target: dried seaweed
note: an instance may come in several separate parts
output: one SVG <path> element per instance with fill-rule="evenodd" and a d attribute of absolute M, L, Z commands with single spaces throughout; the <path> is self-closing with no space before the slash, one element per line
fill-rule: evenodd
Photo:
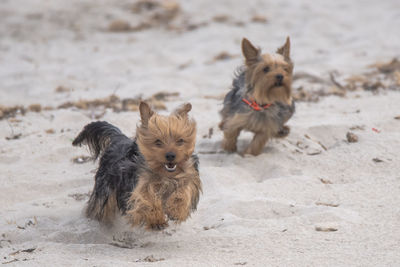
<path fill-rule="evenodd" d="M 301 85 L 293 92 L 293 98 L 298 101 L 313 102 L 318 101 L 320 97 L 335 95 L 341 97 L 345 97 L 347 92 L 352 91 L 369 91 L 375 93 L 379 93 L 380 90 L 400 90 L 400 62 L 397 58 L 385 63 L 377 63 L 371 66 L 373 69 L 367 72 L 355 75 L 345 76 L 347 75 L 340 75 L 339 72 L 335 71 L 329 73 L 329 79 L 325 79 L 316 75 L 303 72 L 294 73 L 293 80 L 296 81 L 300 81 Z M 318 90 L 306 89 L 309 84 L 321 86 Z"/>
<path fill-rule="evenodd" d="M 8 107 L 0 105 L 0 119 L 9 118 L 14 117 L 19 114 L 23 115 L 26 113 L 27 109 L 22 106 L 19 105 Z"/>
<path fill-rule="evenodd" d="M 150 255 L 148 256 L 147 256 L 143 259 L 139 259 L 135 261 L 138 262 L 156 262 L 165 260 L 164 258 L 160 258 L 158 259 L 153 256 L 154 255 Z"/>
<path fill-rule="evenodd" d="M 108 31 L 113 32 L 131 32 L 140 31 L 148 29 L 155 27 L 166 27 L 166 29 L 174 29 L 174 27 L 170 27 L 171 22 L 181 13 L 181 8 L 178 2 L 171 0 L 164 1 L 154 0 L 139 0 L 134 3 L 131 8 L 132 12 L 136 14 L 135 18 L 139 18 L 139 22 L 136 21 L 135 23 L 127 21 L 128 20 L 118 19 L 111 21 L 108 27 Z"/>
<path fill-rule="evenodd" d="M 105 109 L 111 109 L 115 112 L 135 111 L 139 111 L 139 105 L 141 100 L 148 102 L 155 110 L 166 110 L 166 105 L 163 103 L 179 96 L 179 92 L 159 92 L 146 99 L 142 99 L 141 97 L 135 98 L 121 98 L 114 94 L 107 97 L 89 100 L 68 101 L 63 103 L 55 108 L 60 109 L 74 108 L 82 110 L 91 110 L 90 117 L 97 119 L 101 118 L 105 113 Z M 27 107 L 19 106 L 5 107 L 7 106 L 0 106 L 0 119 L 13 118 L 19 114 L 24 115 L 29 111 L 34 112 L 40 112 L 43 110 L 53 110 L 53 107 L 48 107 L 42 108 L 41 104 L 32 104 Z M 17 139 L 22 135 L 16 135 L 8 138 L 8 140 Z M 51 128 L 45 132 L 48 133 L 54 133 Z"/>

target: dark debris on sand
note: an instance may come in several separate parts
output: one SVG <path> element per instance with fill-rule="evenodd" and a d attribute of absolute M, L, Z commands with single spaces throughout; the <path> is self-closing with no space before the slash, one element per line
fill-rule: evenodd
<path fill-rule="evenodd" d="M 173 22 L 179 17 L 180 17 L 182 12 L 179 3 L 173 0 L 166 0 L 162 1 L 158 0 L 140 0 L 132 4 L 130 8 L 131 12 L 135 15 L 131 17 L 137 19 L 133 22 L 126 20 L 122 19 L 118 19 L 111 21 L 108 27 L 108 32 L 135 32 L 157 27 L 164 27 L 167 29 L 173 29 L 177 27 Z"/>
<path fill-rule="evenodd" d="M 384 162 L 382 159 L 378 158 L 373 158 L 372 161 L 376 163 L 379 163 Z"/>
<path fill-rule="evenodd" d="M 72 101 L 66 102 L 58 106 L 59 109 L 72 107 L 84 110 L 88 110 L 98 108 L 111 108 L 114 112 L 131 111 L 138 111 L 141 98 L 126 98 L 122 99 L 114 94 L 107 97 L 91 100 L 86 100 Z M 179 96 L 179 93 L 175 92 L 160 92 L 155 94 L 149 98 L 143 100 L 150 104 L 154 109 L 159 110 L 166 110 L 166 105 L 162 102 L 169 100 L 170 98 Z"/>
<path fill-rule="evenodd" d="M 346 136 L 347 140 L 349 143 L 353 143 L 358 142 L 358 136 L 355 134 L 351 132 L 347 132 Z"/>
<path fill-rule="evenodd" d="M 13 134 L 10 136 L 5 137 L 5 139 L 9 141 L 12 140 L 16 140 L 21 138 L 22 136 L 22 134 L 20 133 L 18 134 Z"/>
<path fill-rule="evenodd" d="M 56 107 L 43 107 L 39 104 L 32 104 L 27 107 L 21 106 L 22 105 L 8 107 L 0 105 L 0 120 L 5 119 L 13 118 L 18 115 L 24 115 L 28 112 L 40 112 L 44 110 L 65 109 L 70 108 L 74 108 L 82 110 L 87 110 L 91 111 L 90 116 L 99 119 L 105 114 L 105 109 L 111 109 L 115 112 L 138 111 L 139 107 L 140 101 L 145 101 L 151 105 L 155 110 L 167 110 L 166 105 L 163 103 L 179 96 L 179 92 L 159 92 L 144 100 L 140 97 L 134 98 L 121 98 L 114 94 L 107 97 L 89 100 L 68 101 L 63 103 Z M 52 134 L 54 130 L 49 129 L 45 133 Z M 20 136 L 9 137 L 9 140 L 14 139 L 18 139 Z"/>
<path fill-rule="evenodd" d="M 305 90 L 306 85 L 301 85 L 293 91 L 293 96 L 296 101 L 317 102 L 320 97 L 334 95 L 342 97 L 346 96 L 347 92 L 366 91 L 377 93 L 381 90 L 400 90 L 400 62 L 396 57 L 390 61 L 383 63 L 377 63 L 370 66 L 371 70 L 367 72 L 360 74 L 348 76 L 342 75 L 335 71 L 330 73 L 329 79 L 325 79 L 316 75 L 303 72 L 294 73 L 293 80 L 307 82 L 316 85 L 320 85 L 320 89 L 316 90 Z"/>
<path fill-rule="evenodd" d="M 88 199 L 90 195 L 90 192 L 86 193 L 79 193 L 69 194 L 68 196 L 72 198 L 77 201 L 82 201 Z"/>
<path fill-rule="evenodd" d="M 151 255 L 147 256 L 143 259 L 139 259 L 135 261 L 138 262 L 154 262 L 163 261 L 166 259 L 162 258 L 158 258 L 158 259 L 153 256 L 154 255 Z"/>
<path fill-rule="evenodd" d="M 8 107 L 0 105 L 0 120 L 2 119 L 14 117 L 19 114 L 23 115 L 26 113 L 27 109 L 22 106 L 19 105 Z"/>

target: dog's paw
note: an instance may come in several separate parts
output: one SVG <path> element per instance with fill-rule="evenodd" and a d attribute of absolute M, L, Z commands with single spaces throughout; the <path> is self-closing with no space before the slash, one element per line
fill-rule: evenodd
<path fill-rule="evenodd" d="M 228 144 L 224 142 L 222 145 L 222 148 L 229 153 L 233 153 L 237 151 L 237 147 L 236 144 Z"/>
<path fill-rule="evenodd" d="M 188 205 L 188 200 L 179 196 L 172 195 L 168 200 L 166 204 L 165 211 L 168 217 L 168 219 L 177 222 L 182 222 L 186 220 L 189 216 L 190 212 Z"/>
<path fill-rule="evenodd" d="M 290 131 L 290 127 L 286 126 L 283 126 L 277 133 L 275 137 L 279 138 L 283 138 L 289 135 Z"/>
<path fill-rule="evenodd" d="M 179 223 L 183 221 L 182 218 L 177 217 L 179 216 L 174 215 L 170 215 L 169 214 L 168 219 L 176 223 Z"/>
<path fill-rule="evenodd" d="M 167 222 L 162 222 L 164 223 L 157 223 L 149 224 L 147 228 L 150 230 L 156 231 L 160 231 L 168 227 L 169 226 Z"/>
<path fill-rule="evenodd" d="M 238 154 L 243 157 L 248 157 L 257 156 L 261 154 L 263 150 L 259 149 L 258 148 L 256 152 L 252 147 L 249 147 L 240 153 Z"/>
<path fill-rule="evenodd" d="M 183 212 L 179 214 L 175 213 L 176 214 L 172 213 L 171 212 L 168 216 L 168 219 L 176 223 L 180 223 L 186 220 L 189 216 L 189 212 L 185 212 L 187 211 Z"/>

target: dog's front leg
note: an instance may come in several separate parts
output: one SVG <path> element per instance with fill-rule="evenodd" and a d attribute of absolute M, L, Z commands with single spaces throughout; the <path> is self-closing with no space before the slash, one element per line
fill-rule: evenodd
<path fill-rule="evenodd" d="M 145 187 L 138 185 L 132 194 L 129 201 L 131 209 L 127 210 L 127 215 L 130 222 L 133 226 L 141 225 L 145 225 L 148 230 L 161 230 L 168 226 L 167 220 L 163 210 L 161 198 L 156 194 L 154 188 L 150 187 Z M 145 188 L 149 190 L 143 189 Z"/>
<path fill-rule="evenodd" d="M 227 151 L 230 152 L 235 152 L 237 149 L 237 140 L 241 130 L 240 128 L 234 128 L 232 129 L 225 129 L 224 132 L 224 139 L 222 144 L 222 148 Z"/>
<path fill-rule="evenodd" d="M 269 136 L 265 133 L 258 132 L 260 133 L 255 133 L 255 134 L 251 142 L 243 154 L 250 154 L 255 156 L 259 155 L 262 151 L 269 138 Z"/>
<path fill-rule="evenodd" d="M 165 211 L 170 220 L 174 220 L 178 222 L 182 222 L 184 221 L 189 217 L 192 197 L 192 193 L 189 187 L 185 186 L 187 187 L 181 188 L 179 188 L 169 196 L 165 204 Z"/>

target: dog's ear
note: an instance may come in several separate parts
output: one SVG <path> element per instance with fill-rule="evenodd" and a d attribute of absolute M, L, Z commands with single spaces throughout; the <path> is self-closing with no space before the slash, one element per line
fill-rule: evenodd
<path fill-rule="evenodd" d="M 191 111 L 192 107 L 193 106 L 189 103 L 185 103 L 183 104 L 176 109 L 176 110 L 172 113 L 181 117 L 187 117 L 188 112 Z"/>
<path fill-rule="evenodd" d="M 242 51 L 243 55 L 245 58 L 245 62 L 247 66 L 254 65 L 252 64 L 257 63 L 260 57 L 260 49 L 255 48 L 249 40 L 245 38 L 243 38 L 242 43 Z"/>
<path fill-rule="evenodd" d="M 148 125 L 148 121 L 150 118 L 154 113 L 150 107 L 146 102 L 141 101 L 139 107 L 141 119 L 141 122 L 143 126 L 147 126 Z"/>
<path fill-rule="evenodd" d="M 284 59 L 289 62 L 291 62 L 290 55 L 290 40 L 289 35 L 286 39 L 286 40 L 285 44 L 281 47 L 277 49 L 277 53 L 283 55 Z"/>

